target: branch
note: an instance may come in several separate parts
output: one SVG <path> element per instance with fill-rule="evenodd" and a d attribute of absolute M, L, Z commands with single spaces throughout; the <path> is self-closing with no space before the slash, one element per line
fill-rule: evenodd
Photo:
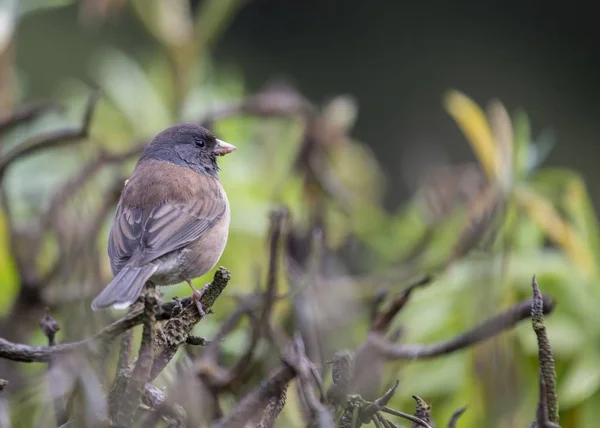
<path fill-rule="evenodd" d="M 418 424 L 417 426 L 419 425 L 426 428 L 433 428 L 427 422 L 415 416 L 399 411 L 389 408 L 384 406 L 381 410 L 383 412 L 394 415 L 413 422 L 413 426 L 414 428 L 414 424 Z"/>
<path fill-rule="evenodd" d="M 428 275 L 421 278 L 409 285 L 402 291 L 395 296 L 394 297 L 387 310 L 375 316 L 372 325 L 372 330 L 379 332 L 386 332 L 394 318 L 403 308 L 409 300 L 412 293 L 415 289 L 429 284 L 433 278 Z"/>
<path fill-rule="evenodd" d="M 533 329 L 537 337 L 538 347 L 538 356 L 540 363 L 540 393 L 538 409 L 537 422 L 538 428 L 546 428 L 551 426 L 558 425 L 559 419 L 558 402 L 556 390 L 556 386 L 555 363 L 550 344 L 545 329 L 543 316 L 545 307 L 543 297 L 538 286 L 535 275 L 532 280 L 533 298 L 533 304 L 531 308 L 531 314 Z"/>
<path fill-rule="evenodd" d="M 0 358 L 8 359 L 13 361 L 30 363 L 35 362 L 49 362 L 54 356 L 63 355 L 77 351 L 96 352 L 99 344 L 107 345 L 126 331 L 144 322 L 144 315 L 143 308 L 139 307 L 126 314 L 125 316 L 106 327 L 100 332 L 91 338 L 75 342 L 57 345 L 52 347 L 42 346 L 32 346 L 16 343 L 0 338 Z M 172 302 L 168 302 L 162 304 L 157 315 L 157 320 L 167 320 L 171 318 L 170 314 L 175 304 Z M 184 309 L 190 309 L 191 298 L 181 299 Z M 195 305 L 192 305 L 196 312 Z"/>
<path fill-rule="evenodd" d="M 263 412 L 261 419 L 256 428 L 273 428 L 276 420 L 281 411 L 282 411 L 286 401 L 286 394 L 288 386 L 287 384 L 280 390 L 279 394 L 275 395 L 270 398 L 266 407 Z"/>
<path fill-rule="evenodd" d="M 287 390 L 289 382 L 303 371 L 308 372 L 307 358 L 304 352 L 304 346 L 299 335 L 288 346 L 285 357 L 282 360 L 282 366 L 274 371 L 269 378 L 261 382 L 261 384 L 250 391 L 239 401 L 231 413 L 215 423 L 211 428 L 236 428 L 244 426 L 256 413 L 267 406 L 269 401 L 272 397 L 281 397 L 281 390 Z"/>
<path fill-rule="evenodd" d="M 36 152 L 43 149 L 62 146 L 70 144 L 79 140 L 87 138 L 92 117 L 95 105 L 100 95 L 98 91 L 93 91 L 89 97 L 86 106 L 82 123 L 80 127 L 63 129 L 51 132 L 37 136 L 19 145 L 5 154 L 0 161 L 0 177 L 2 177 L 10 164 L 19 158 Z"/>
<path fill-rule="evenodd" d="M 330 362 L 332 366 L 332 383 L 328 389 L 326 394 L 328 403 L 329 402 L 336 405 L 342 405 L 346 402 L 347 398 L 351 391 L 352 387 L 352 382 L 355 372 L 355 358 L 352 352 L 346 350 L 344 351 L 340 351 L 335 354 Z"/>
<path fill-rule="evenodd" d="M 57 388 L 56 376 L 53 372 L 53 364 L 51 361 L 48 366 L 47 381 L 51 396 L 53 400 L 54 413 L 57 426 L 61 426 L 69 421 L 68 419 L 65 400 L 59 388 Z M 46 314 L 40 321 L 40 328 L 48 340 L 48 345 L 51 347 L 56 345 L 55 337 L 57 332 L 60 331 L 60 326 L 56 319 L 51 315 L 48 308 Z"/>
<path fill-rule="evenodd" d="M 455 428 L 457 422 L 461 415 L 467 410 L 467 406 L 463 406 L 457 410 L 453 413 L 448 424 L 448 428 Z"/>
<path fill-rule="evenodd" d="M 285 219 L 286 219 L 289 211 L 285 208 L 280 208 L 271 212 L 270 220 L 271 224 L 270 243 L 269 247 L 270 251 L 268 273 L 265 300 L 265 304 L 260 322 L 261 325 L 268 325 L 270 322 L 270 316 L 272 308 L 276 298 L 278 270 L 280 254 L 281 241 L 281 237 L 284 226 Z"/>
<path fill-rule="evenodd" d="M 40 101 L 34 102 L 29 105 L 21 108 L 8 117 L 0 118 L 0 135 L 9 129 L 21 123 L 32 119 L 36 116 L 48 110 L 62 110 L 62 108 L 53 101 L 44 100 Z"/>
<path fill-rule="evenodd" d="M 455 352 L 479 343 L 513 327 L 521 321 L 530 317 L 533 304 L 532 300 L 528 299 L 515 305 L 504 312 L 486 320 L 471 330 L 452 339 L 431 345 L 395 345 L 388 342 L 381 334 L 370 333 L 368 341 L 383 357 L 390 359 L 416 359 L 431 358 Z M 543 308 L 544 314 L 550 314 L 554 308 L 554 302 L 549 298 L 544 297 L 544 303 Z"/>
<path fill-rule="evenodd" d="M 185 343 L 195 325 L 203 318 L 195 305 L 188 305 L 175 316 L 167 321 L 162 328 L 162 333 L 158 335 L 154 353 L 155 359 L 150 378 L 151 382 L 163 370 L 178 350 L 179 346 Z M 212 306 L 223 291 L 231 278 L 230 272 L 225 267 L 220 267 L 215 273 L 212 281 L 202 296 L 200 301 L 205 312 L 209 312 Z"/>
<path fill-rule="evenodd" d="M 415 417 L 421 420 L 423 422 L 418 422 L 414 421 L 411 428 L 417 428 L 424 423 L 429 424 L 431 421 L 431 406 L 427 403 L 421 398 L 419 396 L 413 395 L 413 399 L 415 400 L 416 404 Z"/>
<path fill-rule="evenodd" d="M 116 414 L 116 426 L 131 426 L 136 412 L 142 400 L 142 395 L 146 384 L 150 379 L 154 358 L 154 344 L 156 337 L 156 314 L 159 306 L 158 297 L 153 283 L 149 282 L 146 285 L 147 290 L 145 295 L 144 310 L 144 325 L 140 350 L 136 365 L 129 380 L 124 394 L 121 398 L 123 401 L 122 406 L 119 406 Z"/>
<path fill-rule="evenodd" d="M 273 372 L 270 377 L 248 393 L 244 398 L 240 400 L 232 412 L 214 424 L 212 428 L 234 428 L 244 426 L 251 417 L 257 410 L 261 408 L 264 402 L 268 401 L 271 397 L 279 395 L 282 389 L 287 388 L 288 383 L 296 376 L 296 372 L 291 366 L 284 362 L 282 366 Z"/>

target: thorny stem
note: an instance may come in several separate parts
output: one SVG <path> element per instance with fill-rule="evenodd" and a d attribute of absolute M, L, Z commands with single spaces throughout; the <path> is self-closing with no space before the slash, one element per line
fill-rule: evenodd
<path fill-rule="evenodd" d="M 555 363 L 551 347 L 545 329 L 543 316 L 545 307 L 543 298 L 536 280 L 535 275 L 532 280 L 533 298 L 533 304 L 531 308 L 531 316 L 533 329 L 537 337 L 538 347 L 538 356 L 540 363 L 540 382 L 541 386 L 540 391 L 540 402 L 545 404 L 547 408 L 547 417 L 550 422 L 558 424 L 559 420 L 559 415 L 558 402 L 556 390 L 556 384 Z M 541 423 L 538 415 L 538 425 Z"/>

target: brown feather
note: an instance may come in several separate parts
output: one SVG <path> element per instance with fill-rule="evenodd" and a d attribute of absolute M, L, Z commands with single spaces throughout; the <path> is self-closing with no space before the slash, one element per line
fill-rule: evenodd
<path fill-rule="evenodd" d="M 157 260 L 163 256 L 199 240 L 226 214 L 229 221 L 228 203 L 221 185 L 216 177 L 199 174 L 191 170 L 164 162 L 148 161 L 138 165 L 123 191 L 109 238 L 109 254 L 112 270 L 115 275 L 126 265 L 141 266 Z"/>

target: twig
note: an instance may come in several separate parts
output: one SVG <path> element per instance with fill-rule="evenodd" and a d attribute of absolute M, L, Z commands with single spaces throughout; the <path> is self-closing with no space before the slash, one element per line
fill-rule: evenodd
<path fill-rule="evenodd" d="M 297 358 L 291 361 L 298 375 L 297 381 L 298 387 L 308 407 L 310 416 L 310 422 L 314 424 L 316 421 L 316 426 L 324 428 L 334 426 L 334 421 L 332 415 L 327 407 L 322 402 L 317 399 L 311 384 L 311 378 L 315 378 L 315 382 L 322 390 L 322 380 L 313 363 L 308 359 L 306 355 L 303 341 L 299 333 L 294 336 L 294 342 Z"/>
<path fill-rule="evenodd" d="M 189 305 L 183 309 L 180 313 L 166 322 L 163 327 L 162 332 L 156 339 L 155 359 L 150 378 L 151 381 L 163 370 L 178 350 L 179 346 L 185 343 L 190 333 L 194 327 L 203 317 L 199 312 L 195 305 Z M 202 306 L 207 313 L 209 311 L 216 300 L 221 294 L 229 282 L 231 275 L 227 269 L 220 267 L 215 273 L 212 281 L 202 296 L 201 301 Z"/>
<path fill-rule="evenodd" d="M 415 417 L 428 424 L 431 422 L 431 406 L 427 403 L 421 398 L 419 396 L 413 395 L 413 399 L 415 400 L 416 404 Z M 420 422 L 413 422 L 412 428 L 418 428 L 418 425 L 423 424 Z"/>
<path fill-rule="evenodd" d="M 62 108 L 53 101 L 44 100 L 40 101 L 34 102 L 29 105 L 22 107 L 11 115 L 0 119 L 0 135 L 9 129 L 21 123 L 32 119 L 45 111 L 53 109 L 56 110 L 62 110 Z"/>
<path fill-rule="evenodd" d="M 281 242 L 281 237 L 285 220 L 288 214 L 288 209 L 284 207 L 272 211 L 270 217 L 271 225 L 270 242 L 269 247 L 270 251 L 267 284 L 265 296 L 265 303 L 260 321 L 260 325 L 268 325 L 270 322 L 270 316 L 277 291 L 277 282 Z"/>
<path fill-rule="evenodd" d="M 119 352 L 119 356 L 117 364 L 116 375 L 111 387 L 108 398 L 109 412 L 113 421 L 116 416 L 118 409 L 121 404 L 122 397 L 125 393 L 128 380 L 131 376 L 132 370 L 129 365 L 133 335 L 133 329 L 129 329 L 122 334 Z M 128 308 L 127 313 L 129 315 L 135 310 L 139 310 L 142 306 L 139 301 Z"/>
<path fill-rule="evenodd" d="M 126 427 L 131 426 L 135 414 L 142 400 L 142 395 L 145 385 L 149 381 L 154 360 L 154 344 L 156 337 L 156 321 L 155 317 L 158 309 L 158 297 L 153 283 L 149 282 L 146 285 L 146 291 L 144 305 L 144 325 L 141 345 L 137 362 L 128 383 L 124 394 L 121 398 L 122 402 L 122 406 L 117 406 L 117 410 L 114 422 L 115 427 Z"/>
<path fill-rule="evenodd" d="M 521 321 L 530 317 L 533 304 L 532 300 L 525 300 L 513 306 L 504 312 L 488 319 L 469 331 L 449 340 L 430 345 L 395 345 L 388 342 L 382 335 L 374 333 L 370 334 L 368 341 L 384 357 L 390 359 L 417 359 L 432 358 L 440 355 L 449 354 L 464 349 L 494 336 L 513 327 Z M 543 308 L 544 314 L 550 314 L 554 308 L 554 302 L 549 298 L 544 297 L 544 303 Z"/>
<path fill-rule="evenodd" d="M 70 353 L 79 350 L 90 352 L 96 352 L 98 343 L 108 344 L 124 332 L 142 323 L 144 319 L 144 315 L 143 308 L 140 307 L 131 311 L 122 318 L 116 321 L 108 326 L 91 338 L 75 342 L 57 345 L 53 347 L 41 346 L 32 346 L 15 343 L 0 337 L 0 358 L 8 359 L 13 361 L 30 363 L 33 362 L 49 362 L 53 356 L 62 355 Z M 157 316 L 157 320 L 166 320 L 170 319 L 170 311 L 173 307 L 173 303 L 169 302 L 162 305 Z M 190 308 L 191 298 L 187 298 L 180 301 L 185 304 L 184 310 Z M 196 305 L 192 305 L 194 309 Z"/>
<path fill-rule="evenodd" d="M 382 332 L 386 331 L 396 315 L 400 312 L 409 300 L 412 293 L 415 289 L 429 284 L 433 278 L 428 275 L 421 278 L 409 285 L 402 291 L 395 296 L 386 311 L 381 313 L 375 317 L 372 326 L 372 331 Z"/>
<path fill-rule="evenodd" d="M 271 397 L 270 398 L 266 407 L 263 412 L 261 419 L 256 428 L 273 428 L 276 420 L 278 416 L 282 410 L 285 404 L 286 400 L 286 394 L 288 385 L 286 384 L 280 391 L 279 393 Z"/>
<path fill-rule="evenodd" d="M 52 370 L 54 365 L 51 361 L 48 366 L 48 381 L 50 392 L 52 398 L 56 422 L 57 426 L 61 426 L 68 422 L 68 418 L 66 408 L 66 404 L 60 390 L 56 389 L 56 382 L 51 378 Z M 40 321 L 40 327 L 45 336 L 48 338 L 48 345 L 51 347 L 56 345 L 55 337 L 57 332 L 60 330 L 60 326 L 56 319 L 51 315 L 48 308 L 46 314 Z"/>
<path fill-rule="evenodd" d="M 40 221 L 41 228 L 47 228 L 50 223 L 60 218 L 60 213 L 70 198 L 77 193 L 78 189 L 82 188 L 94 175 L 104 167 L 125 161 L 132 157 L 140 154 L 146 146 L 147 142 L 141 142 L 136 144 L 124 152 L 120 153 L 110 153 L 102 151 L 94 158 L 81 167 L 81 169 L 65 182 L 59 190 L 53 195 L 48 209 Z"/>
<path fill-rule="evenodd" d="M 365 407 L 361 413 L 361 419 L 365 422 L 372 420 L 375 414 L 380 411 L 382 407 L 386 406 L 390 400 L 396 392 L 400 381 L 396 380 L 393 386 L 382 396 L 376 400 Z"/>
<path fill-rule="evenodd" d="M 533 298 L 533 304 L 531 308 L 531 314 L 533 329 L 537 337 L 538 347 L 538 356 L 540 363 L 540 393 L 538 411 L 538 428 L 547 428 L 548 422 L 558 424 L 559 420 L 558 402 L 556 388 L 555 362 L 544 324 L 544 312 L 545 306 L 543 298 L 534 275 L 532 280 Z"/>
<path fill-rule="evenodd" d="M 418 424 L 426 428 L 432 428 L 428 423 L 422 420 L 421 419 L 410 414 L 395 410 L 385 406 L 383 407 L 382 407 L 381 411 L 392 415 L 400 417 L 404 419 L 409 420 L 416 424 Z"/>
<path fill-rule="evenodd" d="M 384 418 L 382 414 L 378 412 L 372 422 L 377 423 L 374 421 L 378 421 L 382 428 L 397 428 L 396 425 Z"/>
<path fill-rule="evenodd" d="M 238 403 L 232 412 L 213 425 L 213 428 L 231 428 L 242 427 L 258 409 L 262 407 L 263 403 L 272 397 L 278 395 L 282 389 L 286 388 L 288 383 L 297 375 L 295 371 L 289 364 L 285 363 L 270 375 L 268 379 L 264 381 L 258 386 L 251 391 L 243 398 Z"/>
<path fill-rule="evenodd" d="M 461 415 L 467 410 L 467 406 L 463 406 L 457 410 L 453 413 L 448 424 L 448 428 L 455 428 L 457 422 Z"/>
<path fill-rule="evenodd" d="M 351 352 L 346 350 L 337 352 L 331 361 L 332 367 L 332 384 L 328 389 L 326 394 L 328 402 L 338 405 L 342 405 L 346 402 L 348 394 L 351 392 L 352 384 L 352 380 L 354 376 L 354 354 Z"/>
<path fill-rule="evenodd" d="M 19 158 L 33 153 L 39 150 L 66 145 L 87 138 L 92 117 L 95 105 L 100 95 L 98 91 L 93 91 L 88 99 L 81 126 L 77 128 L 62 129 L 35 137 L 30 140 L 23 143 L 6 153 L 0 160 L 0 177 L 2 177 L 10 164 Z"/>

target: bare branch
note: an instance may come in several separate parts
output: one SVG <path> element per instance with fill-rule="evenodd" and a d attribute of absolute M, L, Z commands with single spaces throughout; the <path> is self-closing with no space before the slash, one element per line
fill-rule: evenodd
<path fill-rule="evenodd" d="M 22 107 L 11 115 L 0 119 L 0 135 L 11 128 L 18 125 L 23 122 L 30 120 L 44 112 L 51 110 L 63 110 L 60 106 L 53 101 L 45 100 L 34 102 L 29 105 Z"/>
<path fill-rule="evenodd" d="M 381 410 L 381 411 L 413 422 L 413 424 L 417 424 L 423 427 L 428 428 L 433 428 L 426 421 L 422 420 L 419 418 L 410 414 L 395 410 L 384 406 Z"/>
<path fill-rule="evenodd" d="M 162 333 L 157 337 L 156 344 L 154 365 L 151 372 L 150 380 L 152 380 L 161 372 L 176 353 L 180 345 L 184 344 L 193 328 L 203 317 L 199 312 L 195 305 L 189 305 L 174 317 L 168 320 L 164 325 L 162 329 Z M 226 268 L 221 267 L 215 272 L 213 280 L 202 296 L 201 301 L 202 306 L 207 313 L 227 285 L 232 276 Z"/>
<path fill-rule="evenodd" d="M 433 278 L 428 275 L 418 279 L 413 283 L 409 285 L 401 292 L 396 295 L 385 312 L 381 313 L 375 317 L 372 328 L 373 331 L 384 332 L 388 329 L 395 316 L 400 312 L 409 300 L 412 293 L 415 289 L 429 284 Z"/>
<path fill-rule="evenodd" d="M 144 302 L 144 325 L 140 350 L 138 358 L 134 369 L 129 380 L 124 394 L 121 398 L 122 402 L 122 406 L 117 406 L 117 410 L 114 421 L 116 426 L 131 426 L 136 412 L 142 400 L 142 395 L 146 384 L 150 379 L 151 372 L 154 360 L 154 344 L 156 337 L 156 321 L 155 317 L 159 306 L 158 297 L 153 283 L 149 282 L 146 285 L 146 290 Z"/>
<path fill-rule="evenodd" d="M 242 427 L 258 409 L 262 408 L 265 402 L 274 396 L 280 395 L 281 392 L 296 375 L 295 371 L 291 366 L 284 362 L 284 364 L 270 375 L 268 379 L 264 381 L 250 392 L 238 402 L 234 410 L 228 415 L 223 418 L 213 425 L 213 428 L 231 428 Z"/>
<path fill-rule="evenodd" d="M 271 397 L 270 398 L 266 407 L 263 412 L 261 419 L 256 428 L 273 428 L 276 420 L 281 411 L 282 411 L 286 401 L 286 393 L 288 385 L 285 385 L 280 391 L 279 393 Z"/>
<path fill-rule="evenodd" d="M 532 300 L 526 300 L 515 305 L 504 312 L 488 319 L 469 331 L 449 340 L 430 345 L 395 345 L 390 343 L 380 334 L 371 333 L 368 342 L 384 357 L 390 359 L 417 359 L 432 358 L 441 355 L 449 354 L 466 348 L 485 340 L 513 327 L 521 321 L 530 317 L 533 304 Z M 546 315 L 554 310 L 554 302 L 549 298 L 544 298 L 543 310 Z"/>
<path fill-rule="evenodd" d="M 33 138 L 19 145 L 5 154 L 0 161 L 0 177 L 2 177 L 10 164 L 19 158 L 36 152 L 40 150 L 67 145 L 80 140 L 87 138 L 92 117 L 95 105 L 100 95 L 98 91 L 93 91 L 88 99 L 81 126 L 77 128 L 71 128 L 54 131 Z"/>
<path fill-rule="evenodd" d="M 455 428 L 457 422 L 461 415 L 467 410 L 467 406 L 463 406 L 457 410 L 453 413 L 450 420 L 448 424 L 448 428 Z"/>

